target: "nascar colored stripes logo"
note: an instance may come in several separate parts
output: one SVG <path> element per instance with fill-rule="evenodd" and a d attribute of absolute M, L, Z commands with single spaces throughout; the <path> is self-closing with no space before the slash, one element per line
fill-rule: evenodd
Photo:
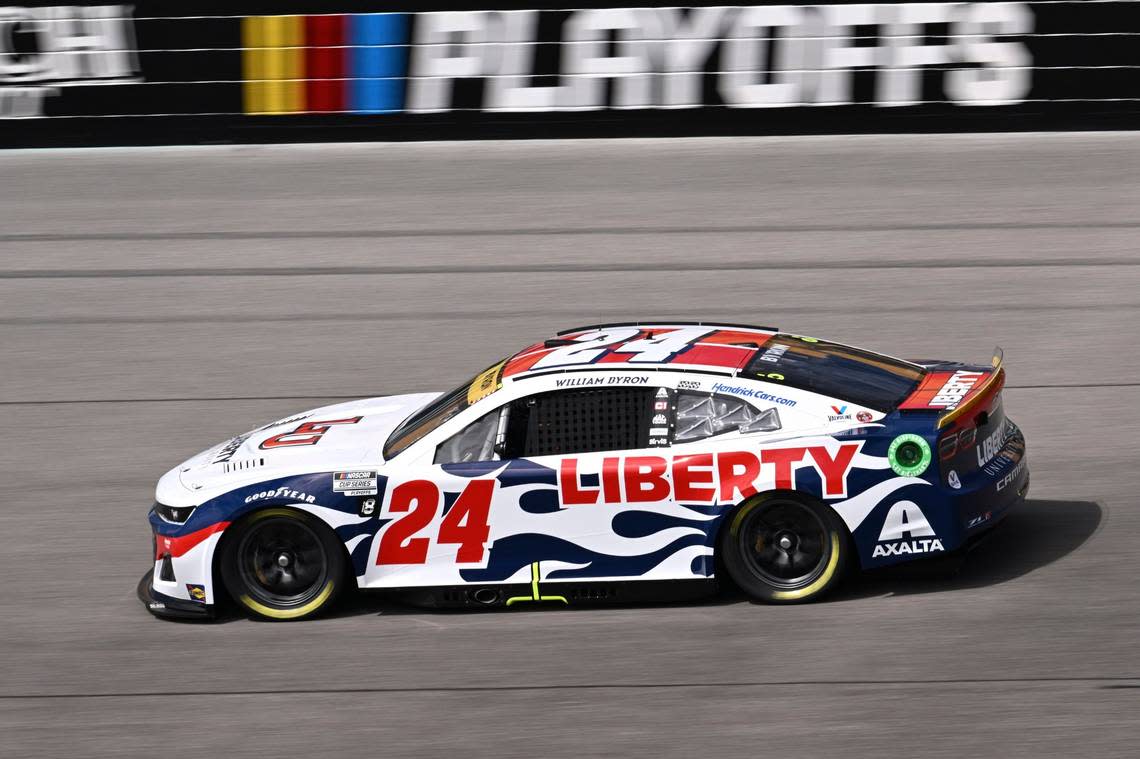
<path fill-rule="evenodd" d="M 408 15 L 399 13 L 335 14 L 300 16 L 254 16 L 244 18 L 242 24 L 244 95 L 244 112 L 250 115 L 266 115 L 304 113 L 349 113 L 378 114 L 401 112 L 403 105 L 407 54 Z"/>
<path fill-rule="evenodd" d="M 675 8 L 603 8 L 551 11 L 531 10 L 257 16 L 243 18 L 244 112 L 250 114 L 338 113 L 532 112 L 701 107 L 765 108 L 869 102 L 882 107 L 934 102 L 998 105 L 1022 102 L 1031 89 L 1033 60 L 1024 42 L 998 40 L 1023 37 L 1033 32 L 1034 16 L 1027 3 L 901 3 Z M 871 101 L 856 94 L 854 73 L 861 70 L 875 72 Z M 878 29 L 874 35 L 854 36 L 859 28 Z M 479 87 L 456 87 L 460 81 L 478 82 Z"/>

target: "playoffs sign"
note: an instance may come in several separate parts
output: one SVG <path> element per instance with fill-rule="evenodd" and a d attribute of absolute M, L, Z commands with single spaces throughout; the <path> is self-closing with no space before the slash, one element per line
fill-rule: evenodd
<path fill-rule="evenodd" d="M 908 3 L 885 4 L 672 8 L 622 8 L 563 11 L 474 11 L 422 13 L 415 17 L 406 111 L 424 113 L 465 106 L 456 101 L 456 80 L 482 79 L 482 98 L 474 107 L 486 111 L 565 111 L 601 109 L 692 108 L 708 105 L 756 108 L 859 103 L 853 76 L 859 69 L 874 72 L 869 102 L 881 106 L 904 106 L 932 100 L 977 105 L 1018 103 L 1030 91 L 1032 58 L 1024 44 L 1002 38 L 1032 32 L 1034 14 L 1023 3 Z M 936 92 L 924 92 L 924 70 L 941 66 Z"/>

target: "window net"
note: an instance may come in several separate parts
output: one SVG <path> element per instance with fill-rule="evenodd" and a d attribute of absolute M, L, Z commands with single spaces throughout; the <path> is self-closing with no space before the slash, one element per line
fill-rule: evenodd
<path fill-rule="evenodd" d="M 622 388 L 573 391 L 556 391 L 535 396 L 530 400 L 525 449 L 522 455 L 531 456 L 642 448 L 647 446 L 647 433 L 653 393 L 651 388 Z"/>

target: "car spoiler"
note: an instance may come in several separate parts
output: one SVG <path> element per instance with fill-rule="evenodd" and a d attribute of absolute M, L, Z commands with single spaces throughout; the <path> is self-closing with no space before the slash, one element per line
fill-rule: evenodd
<path fill-rule="evenodd" d="M 962 368 L 937 367 L 928 372 L 919 385 L 898 407 L 902 411 L 941 412 L 936 423 L 936 429 L 942 429 L 981 407 L 996 395 L 1004 385 L 1005 375 L 1003 366 L 1004 354 L 1000 348 L 996 348 L 991 363 L 991 367 L 956 365 Z"/>
<path fill-rule="evenodd" d="M 982 405 L 983 401 L 988 401 L 1001 390 L 1005 383 L 1004 352 L 1000 347 L 996 347 L 991 360 L 992 370 L 983 380 L 976 385 L 957 407 L 942 414 L 938 419 L 936 428 L 941 429 L 954 423 L 956 420 Z"/>

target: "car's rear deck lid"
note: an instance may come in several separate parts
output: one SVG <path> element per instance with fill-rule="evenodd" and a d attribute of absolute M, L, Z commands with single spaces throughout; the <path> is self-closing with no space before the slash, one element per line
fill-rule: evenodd
<path fill-rule="evenodd" d="M 968 366 L 961 368 L 935 369 L 927 373 L 917 388 L 897 407 L 904 411 L 941 411 L 936 427 L 940 429 L 949 426 L 957 419 L 980 407 L 1004 386 L 1003 352 L 997 347 L 994 354 L 991 367 Z"/>

